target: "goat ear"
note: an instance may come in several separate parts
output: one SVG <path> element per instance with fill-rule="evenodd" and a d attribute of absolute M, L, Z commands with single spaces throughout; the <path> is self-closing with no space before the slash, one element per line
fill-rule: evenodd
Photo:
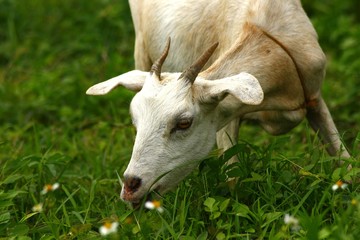
<path fill-rule="evenodd" d="M 203 89 L 204 91 L 202 95 L 202 101 L 206 103 L 219 102 L 224 99 L 227 95 L 231 95 L 236 98 L 240 101 L 245 104 L 252 105 L 259 105 L 263 101 L 264 95 L 263 91 L 257 79 L 252 75 L 248 73 L 242 72 L 240 74 L 225 78 L 216 80 L 209 80 L 201 81 L 200 85 L 203 85 Z"/>
<path fill-rule="evenodd" d="M 97 84 L 89 88 L 86 92 L 86 94 L 91 95 L 105 95 L 118 86 L 123 86 L 128 89 L 136 92 L 141 90 L 144 84 L 146 77 L 150 74 L 147 72 L 145 72 L 137 70 L 133 70 L 133 71 L 128 72 L 118 76 L 111 79 Z"/>

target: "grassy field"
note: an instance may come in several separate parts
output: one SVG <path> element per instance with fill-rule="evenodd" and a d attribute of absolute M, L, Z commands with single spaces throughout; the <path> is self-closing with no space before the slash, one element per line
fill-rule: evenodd
<path fill-rule="evenodd" d="M 358 239 L 360 235 L 360 192 L 359 188 L 360 124 L 360 18 L 358 1 L 323 0 L 314 2 L 309 0 L 302 1 L 319 34 L 320 42 L 329 59 L 327 79 L 324 83 L 324 95 L 341 134 L 353 157 L 347 161 L 353 164 L 353 171 L 347 172 L 345 168 L 337 168 L 335 162 L 340 158 L 328 156 L 316 135 L 307 125 L 306 121 L 287 135 L 276 137 L 269 136 L 257 126 L 243 126 L 240 143 L 220 157 L 216 157 L 216 151 L 201 163 L 198 169 L 173 191 L 165 195 L 161 201 L 164 212 L 139 210 L 134 211 L 119 199 L 120 187 L 119 180 L 129 160 L 135 133 L 128 114 L 128 107 L 133 94 L 121 88 L 106 96 L 98 97 L 85 96 L 86 89 L 93 84 L 132 69 L 134 64 L 133 55 L 134 35 L 129 8 L 126 1 L 115 0 L 77 1 L 34 0 L 30 1 L 12 0 L 0 0 L 0 239 L 102 239 L 98 229 L 106 223 L 118 222 L 117 232 L 104 237 L 110 239 L 343 239 Z M 223 164 L 232 155 L 238 155 L 241 161 L 229 170 Z M 226 184 L 226 171 L 229 176 L 240 178 L 234 189 Z M 44 193 L 44 185 L 60 183 L 58 189 Z M 333 187 L 338 180 L 353 182 L 334 191 Z"/>

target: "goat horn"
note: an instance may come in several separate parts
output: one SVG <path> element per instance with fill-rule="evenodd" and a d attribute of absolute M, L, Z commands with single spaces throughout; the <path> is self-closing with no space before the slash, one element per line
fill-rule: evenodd
<path fill-rule="evenodd" d="M 151 68 L 150 73 L 155 73 L 159 80 L 160 80 L 161 69 L 164 62 L 168 54 L 170 46 L 171 38 L 169 37 L 167 41 L 166 45 L 161 56 L 154 62 Z"/>
<path fill-rule="evenodd" d="M 187 69 L 183 72 L 179 78 L 183 78 L 188 81 L 192 83 L 194 83 L 195 80 L 197 76 L 201 70 L 207 62 L 212 55 L 215 50 L 219 44 L 218 42 L 213 45 L 197 59 L 195 63 L 194 63 Z"/>

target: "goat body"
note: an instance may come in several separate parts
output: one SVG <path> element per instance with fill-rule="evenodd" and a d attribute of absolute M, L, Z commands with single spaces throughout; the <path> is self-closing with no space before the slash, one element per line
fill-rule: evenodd
<path fill-rule="evenodd" d="M 138 92 L 131 103 L 131 112 L 137 132 L 132 158 L 125 173 L 125 186 L 122 191 L 122 198 L 128 201 L 137 202 L 150 190 L 158 190 L 163 192 L 175 185 L 195 167 L 198 160 L 206 156 L 217 139 L 218 147 L 227 149 L 237 140 L 240 121 L 247 119 L 257 120 L 266 131 L 274 135 L 286 133 L 307 118 L 314 130 L 318 131 L 330 155 L 340 154 L 344 157 L 349 157 L 348 153 L 341 143 L 337 130 L 327 107 L 321 96 L 320 88 L 325 72 L 326 58 L 318 43 L 317 35 L 299 0 L 186 0 L 182 1 L 168 0 L 129 0 L 136 34 L 135 51 L 135 62 L 137 70 L 129 72 L 94 86 L 88 90 L 87 94 L 105 94 L 115 87 L 121 85 Z M 219 42 L 217 49 L 206 57 L 207 62 L 205 71 L 201 72 L 191 81 L 179 81 L 185 77 L 177 73 L 184 69 L 215 42 Z M 164 73 L 153 74 L 152 70 L 148 73 L 161 52 L 165 42 L 169 35 L 172 40 L 170 54 L 165 53 L 166 62 L 161 63 Z M 153 181 L 164 175 L 157 183 Z"/>

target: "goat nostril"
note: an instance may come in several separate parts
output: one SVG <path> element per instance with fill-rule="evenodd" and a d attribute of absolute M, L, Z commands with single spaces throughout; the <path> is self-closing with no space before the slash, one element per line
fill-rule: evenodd
<path fill-rule="evenodd" d="M 130 192 L 136 192 L 141 185 L 142 180 L 140 179 L 142 178 L 134 177 L 125 177 L 124 185 L 125 189 L 125 191 Z"/>

